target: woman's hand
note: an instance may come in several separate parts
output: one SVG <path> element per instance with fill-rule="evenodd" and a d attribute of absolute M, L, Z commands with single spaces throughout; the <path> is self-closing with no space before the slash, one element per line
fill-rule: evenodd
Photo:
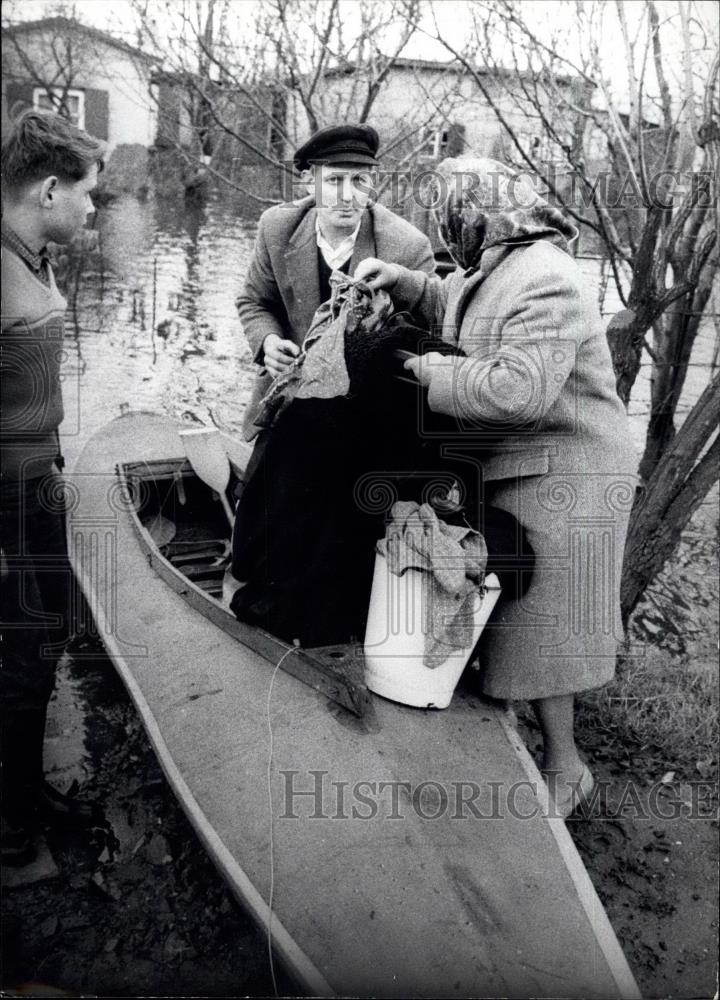
<path fill-rule="evenodd" d="M 353 276 L 357 281 L 362 281 L 373 291 L 381 289 L 389 290 L 396 284 L 401 272 L 400 265 L 384 262 L 375 258 L 366 258 L 357 265 Z"/>
<path fill-rule="evenodd" d="M 276 377 L 288 370 L 301 350 L 294 342 L 280 337 L 273 333 L 267 336 L 263 342 L 264 354 L 264 366 L 272 376 Z"/>
<path fill-rule="evenodd" d="M 404 369 L 410 371 L 421 385 L 426 387 L 430 385 L 433 372 L 440 366 L 452 365 L 455 362 L 453 356 L 446 356 L 436 352 L 429 352 L 422 356 L 416 356 L 405 361 L 404 365 Z"/>

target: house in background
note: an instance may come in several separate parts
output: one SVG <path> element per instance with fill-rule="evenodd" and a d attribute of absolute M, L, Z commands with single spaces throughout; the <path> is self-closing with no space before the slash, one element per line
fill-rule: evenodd
<path fill-rule="evenodd" d="M 60 110 L 79 126 L 107 142 L 111 170 L 103 175 L 106 185 L 114 171 L 116 188 L 133 191 L 144 187 L 149 158 L 143 150 L 151 150 L 166 180 L 175 172 L 186 190 L 205 181 L 213 170 L 259 198 L 290 198 L 305 193 L 281 162 L 290 163 L 294 149 L 309 137 L 308 115 L 294 80 L 257 80 L 249 90 L 241 86 L 217 64 L 209 64 L 202 73 L 168 71 L 160 54 L 153 56 L 108 33 L 66 17 L 56 16 L 17 24 L 4 30 L 2 100 L 3 127 L 13 111 L 22 106 Z M 492 106 L 499 107 L 504 121 L 534 160 L 562 162 L 559 148 L 548 138 L 520 71 L 476 69 L 476 78 L 458 63 L 396 57 L 388 66 L 346 64 L 326 67 L 313 98 L 315 120 L 320 125 L 367 119 L 380 133 L 383 169 L 391 175 L 381 193 L 383 201 L 427 231 L 435 231 L 422 199 L 414 198 L 417 179 L 443 157 L 464 155 L 487 156 L 510 162 L 522 160 Z M 547 111 L 553 120 L 557 142 L 574 148 L 583 141 L 587 118 L 566 110 L 581 108 L 590 99 L 577 79 L 556 77 L 554 91 L 558 105 Z"/>
<path fill-rule="evenodd" d="M 136 144 L 149 148 L 155 141 L 157 128 L 157 104 L 151 92 L 151 76 L 158 63 L 157 59 L 103 31 L 64 17 L 56 16 L 17 24 L 5 29 L 2 53 L 2 123 L 5 128 L 11 114 L 21 107 L 57 110 L 62 109 L 75 124 L 108 143 L 109 154 L 120 144 Z"/>
<path fill-rule="evenodd" d="M 374 80 L 375 68 L 349 65 L 328 68 L 323 75 L 323 86 L 316 91 L 318 117 L 325 124 L 362 119 L 378 129 L 383 170 L 392 175 L 381 188 L 383 201 L 402 214 L 437 242 L 436 225 L 428 208 L 427 196 L 417 187 L 423 176 L 444 157 L 470 156 L 487 157 L 513 163 L 519 155 L 492 106 L 496 106 L 524 149 L 540 162 L 563 161 L 560 148 L 549 140 L 539 115 L 522 86 L 526 82 L 519 71 L 476 69 L 483 88 L 460 63 L 397 58 Z M 287 104 L 285 156 L 310 133 L 306 111 L 298 97 L 290 93 Z M 546 109 L 556 124 L 558 141 L 572 146 L 577 140 L 578 117 L 570 111 L 556 113 Z M 555 80 L 559 102 L 569 108 L 583 105 L 582 83 L 578 79 L 559 77 Z M 375 93 L 368 111 L 368 95 Z"/>
<path fill-rule="evenodd" d="M 382 75 L 366 120 L 379 131 L 384 159 L 396 166 L 404 160 L 415 165 L 436 162 L 448 156 L 468 155 L 499 157 L 506 139 L 503 127 L 470 73 L 459 63 L 418 59 L 396 58 Z M 541 151 L 542 158 L 552 159 L 556 152 L 549 147 L 536 113 L 523 94 L 518 71 L 479 69 L 477 73 L 493 102 L 499 106 L 505 119 L 525 145 L 543 141 L 548 148 Z M 323 87 L 317 94 L 319 116 L 324 124 L 359 119 L 365 107 L 369 89 L 376 86 L 366 68 L 350 65 L 327 68 L 323 76 Z M 300 99 L 289 100 L 285 129 L 293 146 L 303 142 L 309 135 L 307 117 Z M 579 81 L 557 77 L 557 88 L 574 102 L 582 101 L 577 89 Z M 567 138 L 571 142 L 572 122 L 568 119 Z"/>
<path fill-rule="evenodd" d="M 252 98 L 223 81 L 163 69 L 162 60 L 106 32 L 60 15 L 16 24 L 3 30 L 2 72 L 2 131 L 16 112 L 29 107 L 59 111 L 82 128 L 106 142 L 108 166 L 102 177 L 102 185 L 118 191 L 137 191 L 147 187 L 149 157 L 143 151 L 153 153 L 168 187 L 190 188 L 203 177 L 202 161 L 213 160 L 227 177 L 252 168 L 258 173 L 257 184 L 272 197 L 277 193 L 276 171 L 268 172 L 262 154 L 265 147 L 274 148 L 271 127 L 273 92 L 260 86 Z M 215 114 L 229 122 L 236 137 L 215 126 Z"/>

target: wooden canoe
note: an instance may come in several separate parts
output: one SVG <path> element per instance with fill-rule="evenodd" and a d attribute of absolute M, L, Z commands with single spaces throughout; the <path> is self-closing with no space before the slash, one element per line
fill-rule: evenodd
<path fill-rule="evenodd" d="M 273 637 L 237 624 L 216 599 L 217 577 L 212 538 L 224 529 L 222 507 L 192 478 L 174 422 L 158 414 L 130 413 L 111 422 L 88 442 L 69 481 L 71 546 L 74 566 L 107 649 L 136 706 L 170 784 L 208 852 L 239 901 L 267 931 L 272 951 L 305 992 L 318 996 L 445 997 L 635 997 L 639 995 L 623 953 L 563 821 L 549 817 L 545 785 L 506 714 L 461 686 L 447 711 L 406 708 L 366 693 L 356 656 L 341 662 L 332 688 L 332 649 L 304 659 Z M 192 581 L 178 571 L 193 563 L 191 544 L 178 535 L 163 556 L 151 539 L 153 516 L 185 524 L 201 521 Z M 247 461 L 247 448 L 225 441 L 237 470 Z M 297 677 L 288 671 L 298 656 Z"/>

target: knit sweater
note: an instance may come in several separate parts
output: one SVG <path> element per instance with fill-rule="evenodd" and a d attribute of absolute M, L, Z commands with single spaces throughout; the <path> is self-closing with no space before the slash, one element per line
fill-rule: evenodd
<path fill-rule="evenodd" d="M 36 277 L 18 255 L 3 244 L 2 251 L 2 290 L 0 360 L 1 407 L 0 412 L 0 456 L 3 478 L 18 480 L 35 478 L 48 473 L 57 454 L 57 430 L 63 418 L 60 372 L 66 302 L 57 288 L 51 269 L 49 287 Z"/>

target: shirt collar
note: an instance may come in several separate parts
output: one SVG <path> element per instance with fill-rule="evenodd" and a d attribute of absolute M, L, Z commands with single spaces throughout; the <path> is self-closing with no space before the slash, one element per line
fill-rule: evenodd
<path fill-rule="evenodd" d="M 42 273 L 43 269 L 44 263 L 49 260 L 49 253 L 46 246 L 37 253 L 31 250 L 12 228 L 2 219 L 0 222 L 0 230 L 2 238 L 2 243 L 18 255 L 37 273 Z"/>
<path fill-rule="evenodd" d="M 354 231 L 347 236 L 337 247 L 332 247 L 322 233 L 320 227 L 319 220 L 316 216 L 315 225 L 317 244 L 326 262 L 331 269 L 336 269 L 340 267 L 348 260 L 352 257 L 356 241 L 362 221 L 362 216 Z"/>

